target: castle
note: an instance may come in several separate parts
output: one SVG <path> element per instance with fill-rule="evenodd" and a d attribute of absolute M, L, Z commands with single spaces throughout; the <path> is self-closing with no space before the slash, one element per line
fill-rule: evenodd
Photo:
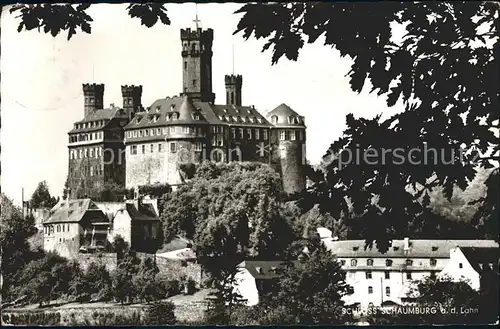
<path fill-rule="evenodd" d="M 120 109 L 112 104 L 106 110 L 103 105 L 104 84 L 83 84 L 84 104 L 84 118 L 76 123 L 69 133 L 69 164 L 68 185 L 70 197 L 74 197 L 78 189 L 88 189 L 111 182 L 127 188 L 157 183 L 167 183 L 175 187 L 183 182 L 181 165 L 209 160 L 214 161 L 247 161 L 267 163 L 274 167 L 281 175 L 285 192 L 292 194 L 305 188 L 306 182 L 304 169 L 306 130 L 304 118 L 283 103 L 264 116 L 252 106 L 242 106 L 242 75 L 225 75 L 226 105 L 214 105 L 215 95 L 212 90 L 212 57 L 213 29 L 195 28 L 181 29 L 183 82 L 183 91 L 180 96 L 169 97 L 156 100 L 147 109 L 142 106 L 142 86 L 121 86 L 123 105 Z"/>

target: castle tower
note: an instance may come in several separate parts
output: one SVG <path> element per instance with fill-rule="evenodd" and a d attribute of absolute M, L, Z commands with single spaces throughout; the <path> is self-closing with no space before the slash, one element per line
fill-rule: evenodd
<path fill-rule="evenodd" d="M 183 183 L 182 170 L 182 166 L 201 162 L 204 158 L 204 151 L 206 148 L 206 138 L 208 127 L 208 122 L 200 110 L 195 107 L 191 99 L 186 95 L 182 97 L 180 104 L 173 104 L 171 110 L 167 113 L 168 117 L 169 133 L 165 139 L 167 143 L 166 147 L 165 158 L 166 179 L 167 183 L 174 187 Z"/>
<path fill-rule="evenodd" d="M 142 106 L 141 97 L 142 99 L 142 85 L 137 86 L 133 85 L 129 86 L 125 85 L 121 86 L 123 102 L 123 108 L 129 119 L 132 119 L 135 113 L 139 111 Z"/>
<path fill-rule="evenodd" d="M 215 99 L 215 95 L 212 91 L 212 57 L 213 29 L 204 30 L 200 27 L 195 30 L 188 29 L 181 29 L 182 52 L 183 64 L 183 91 L 182 95 L 186 95 L 195 100 L 214 103 Z"/>
<path fill-rule="evenodd" d="M 94 84 L 82 84 L 83 89 L 84 101 L 84 117 L 87 117 L 91 113 L 95 111 L 103 108 L 104 84 L 98 84 L 92 83 Z"/>
<path fill-rule="evenodd" d="M 273 146 L 272 163 L 281 175 L 285 192 L 289 194 L 293 194 L 302 191 L 306 186 L 305 170 L 306 160 L 305 142 L 306 138 L 305 132 L 306 128 L 304 118 L 297 113 L 285 104 L 282 104 L 267 114 L 267 118 L 274 126 L 271 135 L 271 142 Z"/>
<path fill-rule="evenodd" d="M 233 105 L 242 106 L 242 75 L 225 75 L 226 97 L 226 105 Z"/>

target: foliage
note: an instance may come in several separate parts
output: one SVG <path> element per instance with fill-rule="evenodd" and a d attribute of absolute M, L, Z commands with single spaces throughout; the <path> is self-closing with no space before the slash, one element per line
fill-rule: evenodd
<path fill-rule="evenodd" d="M 153 198 L 159 198 L 163 197 L 163 195 L 171 192 L 172 190 L 170 185 L 166 183 L 157 183 L 155 184 L 147 185 L 143 185 L 139 186 L 139 193 L 143 195 L 148 195 Z"/>
<path fill-rule="evenodd" d="M 3 283 L 2 288 L 2 296 L 5 301 L 20 296 L 13 291 L 25 284 L 20 278 L 20 273 L 29 261 L 40 258 L 40 251 L 32 251 L 27 239 L 37 232 L 34 226 L 34 220 L 32 216 L 22 216 L 21 209 L 15 206 L 12 201 L 3 192 L 0 197 L 0 247 L 2 270 Z"/>
<path fill-rule="evenodd" d="M 23 326 L 34 325 L 40 325 L 55 326 L 60 325 L 61 318 L 61 314 L 57 312 L 51 312 L 47 313 L 42 311 L 34 312 L 30 310 L 30 311 L 19 313 L 11 313 L 9 321 L 4 321 L 8 319 L 3 319 L 2 323 L 13 325 L 19 325 Z"/>
<path fill-rule="evenodd" d="M 347 127 L 342 137 L 332 144 L 325 158 L 326 175 L 317 177 L 316 184 L 304 195 L 302 206 L 310 209 L 319 199 L 322 210 L 338 218 L 348 213 L 350 206 L 357 217 L 363 220 L 364 234 L 369 243 L 375 240 L 381 252 L 387 249 L 389 239 L 412 233 L 413 222 L 426 217 L 425 204 L 421 204 L 418 199 L 426 196 L 430 188 L 442 185 L 446 198 L 451 199 L 454 185 L 463 190 L 474 177 L 478 166 L 484 168 L 498 167 L 499 140 L 498 135 L 499 122 L 498 57 L 494 55 L 498 50 L 499 5 L 493 2 L 417 2 L 394 2 L 375 9 L 376 4 L 303 2 L 297 3 L 246 4 L 239 12 L 244 14 L 235 33 L 243 32 L 243 37 L 248 38 L 253 34 L 257 39 L 267 39 L 264 50 L 273 46 L 273 64 L 284 56 L 295 61 L 306 40 L 311 43 L 322 37 L 326 46 L 335 47 L 343 57 L 348 56 L 353 60 L 349 74 L 352 91 L 360 92 L 368 81 L 378 96 L 387 96 L 387 106 L 393 106 L 399 101 L 406 107 L 405 111 L 387 119 L 378 116 L 373 119 L 355 118 L 351 113 L 347 117 Z M 486 227 L 495 228 L 494 236 L 498 239 L 498 198 L 485 198 L 483 210 L 478 213 Z M 363 154 L 364 158 L 353 161 L 352 154 Z M 395 36 L 398 31 L 403 32 L 401 39 Z M 358 24 L 367 20 L 371 24 Z"/>
<path fill-rule="evenodd" d="M 74 267 L 65 259 L 54 253 L 47 253 L 43 258 L 29 262 L 22 271 L 20 275 L 20 282 L 24 282 L 20 287 L 19 295 L 26 295 L 28 302 L 42 304 L 64 296 L 69 290 L 69 285 L 73 277 L 73 273 Z"/>
<path fill-rule="evenodd" d="M 145 323 L 149 325 L 156 325 L 175 324 L 177 321 L 174 313 L 175 305 L 171 302 L 157 302 L 150 305 L 147 310 L 145 318 Z"/>
<path fill-rule="evenodd" d="M 88 266 L 85 272 L 85 279 L 88 284 L 88 292 L 94 300 L 107 301 L 111 300 L 113 295 L 112 284 L 112 280 L 111 276 L 109 272 L 104 264 L 99 264 L 91 262 Z"/>
<path fill-rule="evenodd" d="M 343 302 L 341 298 L 353 292 L 352 287 L 345 283 L 345 273 L 335 258 L 318 239 L 311 239 L 309 243 L 310 253 L 300 262 L 290 262 L 282 273 L 272 294 L 267 295 L 253 312 L 257 316 L 256 320 L 260 325 L 279 324 L 300 324 L 304 325 L 323 324 L 344 324 L 348 319 L 342 313 Z"/>
<path fill-rule="evenodd" d="M 130 251 L 127 251 L 122 259 L 118 262 L 117 267 L 112 276 L 113 286 L 114 295 L 116 300 L 121 303 L 129 302 L 129 303 L 133 302 L 135 297 L 137 293 L 137 288 L 132 282 L 133 277 L 139 272 L 140 259 L 136 255 L 136 254 Z"/>
<path fill-rule="evenodd" d="M 136 297 L 141 301 L 151 302 L 165 296 L 165 292 L 160 289 L 161 285 L 159 281 L 156 277 L 159 271 L 158 268 L 151 258 L 143 258 L 137 273 L 133 276 L 131 284 L 136 287 Z"/>
<path fill-rule="evenodd" d="M 126 253 L 129 249 L 129 246 L 122 236 L 118 235 L 117 235 L 113 237 L 112 247 L 113 251 L 117 254 L 117 263 L 122 259 L 123 259 Z"/>
<path fill-rule="evenodd" d="M 118 184 L 111 182 L 106 182 L 105 184 L 95 187 L 90 188 L 88 187 L 80 187 L 76 190 L 75 197 L 78 199 L 89 198 L 97 202 L 121 202 L 124 198 L 131 199 L 133 198 L 133 189 L 127 189 L 123 187 Z"/>
<path fill-rule="evenodd" d="M 42 180 L 38 185 L 32 195 L 30 202 L 30 207 L 34 209 L 39 208 L 51 208 L 58 203 L 59 199 L 51 196 L 49 191 L 47 182 Z"/>
<path fill-rule="evenodd" d="M 70 180 L 68 175 L 64 184 L 62 199 L 65 200 L 67 200 L 70 196 Z"/>
<path fill-rule="evenodd" d="M 57 35 L 62 31 L 68 31 L 68 40 L 77 33 L 78 29 L 88 34 L 91 34 L 91 23 L 94 20 L 88 15 L 87 11 L 92 4 L 32 4 L 28 5 L 22 4 L 12 5 L 10 12 L 18 12 L 21 21 L 18 27 L 18 31 L 38 29 L 39 32 L 42 28 L 44 33 L 49 33 L 53 36 Z M 142 26 L 151 27 L 159 21 L 163 24 L 170 25 L 170 20 L 167 14 L 167 10 L 163 4 L 159 3 L 143 3 L 139 4 L 130 4 L 127 8 L 129 16 L 133 18 L 139 18 Z"/>

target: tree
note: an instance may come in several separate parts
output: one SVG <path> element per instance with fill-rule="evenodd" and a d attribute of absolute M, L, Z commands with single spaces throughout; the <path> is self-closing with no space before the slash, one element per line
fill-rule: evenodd
<path fill-rule="evenodd" d="M 91 27 L 92 17 L 88 15 L 87 11 L 92 4 L 32 4 L 28 5 L 20 4 L 11 6 L 10 13 L 19 13 L 20 23 L 18 27 L 19 32 L 24 29 L 29 30 L 37 29 L 45 33 L 49 33 L 53 36 L 57 35 L 62 31 L 68 31 L 67 39 L 70 40 L 72 36 L 76 34 L 79 28 L 83 32 L 91 34 Z M 133 18 L 140 18 L 141 24 L 147 27 L 152 27 L 159 21 L 163 24 L 170 25 L 170 20 L 167 14 L 167 10 L 162 3 L 150 3 L 146 4 L 131 4 L 127 7 L 128 15 Z"/>
<path fill-rule="evenodd" d="M 51 208 L 59 201 L 59 198 L 52 197 L 49 192 L 48 185 L 46 181 L 41 181 L 38 185 L 32 195 L 30 202 L 30 206 L 35 209 L 44 207 Z"/>
<path fill-rule="evenodd" d="M 348 319 L 342 313 L 342 307 L 344 306 L 343 297 L 353 292 L 352 287 L 345 283 L 345 273 L 335 258 L 318 239 L 310 240 L 309 247 L 310 253 L 301 262 L 289 263 L 279 278 L 275 292 L 268 295 L 258 307 L 260 311 L 256 313 L 258 323 L 262 325 L 275 324 L 300 324 L 304 325 L 325 324 L 345 324 Z"/>
<path fill-rule="evenodd" d="M 136 254 L 130 251 L 127 251 L 124 256 L 119 262 L 116 269 L 113 273 L 113 289 L 116 300 L 123 304 L 125 302 L 133 302 L 135 297 L 137 294 L 137 288 L 133 283 L 132 279 L 139 271 L 140 259 L 136 255 Z"/>
<path fill-rule="evenodd" d="M 0 216 L 0 250 L 3 282 L 2 289 L 2 298 L 7 299 L 17 296 L 14 292 L 18 287 L 22 286 L 19 276 L 25 265 L 34 259 L 38 258 L 40 253 L 31 251 L 28 239 L 36 233 L 33 216 L 23 216 L 21 209 L 15 206 L 11 200 L 3 192 L 0 196 L 0 205 L 1 209 Z"/>
<path fill-rule="evenodd" d="M 174 309 L 175 311 L 175 306 L 172 302 L 168 301 L 169 302 L 157 302 L 149 306 L 147 310 L 146 315 L 145 323 L 148 325 L 172 325 L 177 323 L 177 320 L 175 316 Z"/>
<path fill-rule="evenodd" d="M 63 194 L 62 198 L 63 200 L 67 200 L 70 196 L 71 191 L 70 188 L 69 184 L 70 184 L 69 176 L 67 176 L 64 186 L 63 190 Z"/>
<path fill-rule="evenodd" d="M 112 296 L 112 280 L 109 272 L 104 264 L 99 264 L 91 262 L 86 269 L 84 278 L 88 285 L 87 291 L 90 295 L 90 297 L 94 297 L 98 300 L 106 301 L 111 300 Z"/>
<path fill-rule="evenodd" d="M 158 268 L 151 258 L 143 258 L 137 273 L 132 279 L 132 283 L 137 289 L 137 296 L 139 300 L 149 302 L 160 299 L 166 294 L 161 290 L 162 286 L 160 282 L 157 277 L 159 270 Z"/>
<path fill-rule="evenodd" d="M 378 116 L 373 119 L 355 118 L 351 114 L 347 116 L 347 128 L 341 138 L 333 143 L 325 156 L 326 175 L 317 175 L 315 184 L 303 195 L 302 206 L 308 209 L 317 201 L 321 201 L 321 210 L 339 218 L 346 215 L 351 206 L 356 216 L 363 220 L 367 242 L 376 241 L 378 248 L 384 252 L 388 247 L 388 240 L 412 233 L 412 223 L 426 217 L 425 205 L 418 201 L 436 186 L 442 186 L 445 196 L 451 199 L 455 185 L 463 190 L 474 177 L 477 169 L 495 167 L 490 180 L 497 180 L 499 142 L 498 133 L 499 123 L 498 56 L 493 55 L 498 52 L 499 5 L 494 2 L 455 2 L 451 3 L 431 2 L 396 2 L 373 8 L 377 4 L 304 2 L 295 3 L 246 4 L 238 13 L 244 13 L 235 33 L 242 32 L 245 39 L 253 36 L 267 40 L 263 50 L 273 47 L 273 65 L 283 56 L 297 61 L 299 51 L 305 44 L 317 41 L 322 37 L 326 46 L 336 47 L 342 57 L 348 56 L 353 60 L 349 76 L 352 90 L 359 93 L 365 85 L 371 84 L 371 92 L 387 96 L 387 106 L 394 106 L 399 100 L 406 110 L 385 120 Z M 484 209 L 477 214 L 486 227 L 497 228 L 493 235 L 498 239 L 498 198 L 483 198 Z M 394 37 L 396 27 L 404 32 L 401 38 Z M 363 154 L 363 159 L 352 159 L 352 154 Z M 367 20 L 371 24 L 358 24 Z"/>

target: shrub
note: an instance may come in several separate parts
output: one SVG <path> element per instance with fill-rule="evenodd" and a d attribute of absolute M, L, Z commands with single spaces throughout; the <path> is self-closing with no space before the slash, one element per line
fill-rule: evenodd
<path fill-rule="evenodd" d="M 174 311 L 176 306 L 171 302 L 156 302 L 148 307 L 144 321 L 148 325 L 157 325 L 174 324 L 177 322 Z"/>
<path fill-rule="evenodd" d="M 6 324 L 17 325 L 60 325 L 61 317 L 60 313 L 53 313 L 37 312 L 27 311 L 29 312 L 11 314 L 10 319 Z"/>
<path fill-rule="evenodd" d="M 164 290 L 167 298 L 168 297 L 178 295 L 181 293 L 181 289 L 179 281 L 174 279 L 175 280 L 171 280 L 165 281 L 164 286 Z"/>

